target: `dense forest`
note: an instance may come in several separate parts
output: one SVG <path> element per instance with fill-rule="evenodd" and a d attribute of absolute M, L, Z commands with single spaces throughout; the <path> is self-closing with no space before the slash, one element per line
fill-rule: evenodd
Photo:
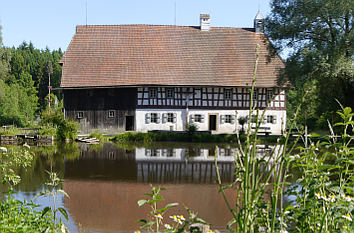
<path fill-rule="evenodd" d="M 0 26 L 0 125 L 14 125 L 21 127 L 31 125 L 32 121 L 45 107 L 47 103 L 45 99 L 48 94 L 49 74 L 50 72 L 51 87 L 56 88 L 60 86 L 61 68 L 59 61 L 63 54 L 62 49 L 50 51 L 49 49 L 42 50 L 34 48 L 33 44 L 24 42 L 18 47 L 7 48 L 2 45 L 1 28 Z"/>

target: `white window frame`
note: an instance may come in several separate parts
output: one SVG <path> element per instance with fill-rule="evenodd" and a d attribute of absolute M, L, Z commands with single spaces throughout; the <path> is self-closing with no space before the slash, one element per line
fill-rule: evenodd
<path fill-rule="evenodd" d="M 202 123 L 202 118 L 203 120 L 202 114 L 194 114 L 194 122 L 201 123 Z"/>
<path fill-rule="evenodd" d="M 84 115 L 83 112 L 84 111 L 78 111 L 77 114 L 77 119 L 82 119 Z"/>
<path fill-rule="evenodd" d="M 230 89 L 225 89 L 224 92 L 224 99 L 227 100 L 232 100 L 232 90 Z"/>
<path fill-rule="evenodd" d="M 115 116 L 115 110 L 109 110 L 108 113 L 108 118 L 114 118 Z"/>
<path fill-rule="evenodd" d="M 233 115 L 225 115 L 225 121 L 224 119 L 225 123 L 233 124 L 231 123 L 233 123 L 233 119 L 234 119 Z"/>
<path fill-rule="evenodd" d="M 257 103 L 258 99 L 258 92 L 259 91 L 255 90 L 253 92 L 253 103 Z"/>
<path fill-rule="evenodd" d="M 158 94 L 157 93 L 157 88 L 149 88 L 149 98 L 156 99 Z"/>
<path fill-rule="evenodd" d="M 166 117 L 166 121 L 169 123 L 174 123 L 175 115 L 174 113 L 167 113 Z"/>
<path fill-rule="evenodd" d="M 266 98 L 267 102 L 268 102 L 272 100 L 274 95 L 274 91 L 272 90 L 266 90 Z"/>
<path fill-rule="evenodd" d="M 276 124 L 276 115 L 267 115 L 267 120 L 265 121 L 269 124 Z"/>
<path fill-rule="evenodd" d="M 150 113 L 150 123 L 158 123 L 158 117 L 159 119 L 158 114 L 158 113 Z"/>
<path fill-rule="evenodd" d="M 166 88 L 166 98 L 169 99 L 173 99 L 174 95 L 174 89 L 172 88 Z"/>

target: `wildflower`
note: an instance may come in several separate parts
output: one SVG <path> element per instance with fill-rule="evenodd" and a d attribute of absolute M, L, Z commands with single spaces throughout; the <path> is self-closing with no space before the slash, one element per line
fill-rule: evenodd
<path fill-rule="evenodd" d="M 288 233 L 288 231 L 282 229 L 281 228 L 280 233 Z"/>
<path fill-rule="evenodd" d="M 140 230 L 136 230 L 138 231 L 134 231 L 134 233 L 141 233 Z"/>
<path fill-rule="evenodd" d="M 352 220 L 352 219 L 349 213 L 346 215 L 342 215 L 343 218 L 351 222 Z"/>
<path fill-rule="evenodd" d="M 173 228 L 168 224 L 165 224 L 164 227 L 169 230 Z"/>
<path fill-rule="evenodd" d="M 315 195 L 318 199 L 322 199 L 322 197 L 320 193 L 315 193 Z"/>
<path fill-rule="evenodd" d="M 213 231 L 211 230 L 208 231 L 211 233 L 213 233 Z"/>
<path fill-rule="evenodd" d="M 350 202 L 352 201 L 352 198 L 349 196 L 347 196 L 343 194 L 342 193 L 342 197 L 345 201 Z"/>
<path fill-rule="evenodd" d="M 329 199 L 331 201 L 329 202 L 334 202 L 335 200 L 335 196 L 332 194 Z"/>
<path fill-rule="evenodd" d="M 162 219 L 163 219 L 162 215 L 160 213 L 154 216 L 157 218 Z"/>
<path fill-rule="evenodd" d="M 174 222 L 178 222 L 178 219 L 176 215 L 170 216 L 171 220 L 172 218 Z"/>
<path fill-rule="evenodd" d="M 179 218 L 180 219 L 183 221 L 185 221 L 185 219 L 183 215 L 180 215 Z"/>

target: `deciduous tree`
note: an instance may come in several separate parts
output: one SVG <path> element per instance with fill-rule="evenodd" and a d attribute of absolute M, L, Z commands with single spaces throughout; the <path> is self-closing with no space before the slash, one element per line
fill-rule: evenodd
<path fill-rule="evenodd" d="M 343 105 L 353 107 L 354 91 L 353 48 L 354 35 L 353 32 L 353 16 L 354 2 L 351 0 L 273 0 L 271 3 L 271 13 L 266 20 L 266 33 L 274 43 L 275 47 L 288 53 L 285 74 L 279 81 L 285 81 L 284 77 L 289 80 L 292 86 L 295 90 L 289 98 L 290 106 L 297 105 L 301 96 L 303 95 L 305 86 L 312 88 L 310 98 L 316 100 L 316 104 L 304 109 L 305 112 L 313 112 L 312 117 L 319 119 L 324 116 L 334 115 L 334 113 L 339 107 L 335 99 L 340 101 Z"/>

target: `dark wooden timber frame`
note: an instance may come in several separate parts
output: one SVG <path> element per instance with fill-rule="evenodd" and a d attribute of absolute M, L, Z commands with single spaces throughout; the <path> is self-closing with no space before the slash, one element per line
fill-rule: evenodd
<path fill-rule="evenodd" d="M 137 102 L 136 104 L 137 108 L 168 108 L 175 109 L 188 107 L 195 109 L 249 109 L 250 99 L 250 92 L 251 88 L 247 87 L 155 87 L 157 86 L 151 87 L 137 87 Z M 271 102 L 268 108 L 270 110 L 286 110 L 285 100 L 286 101 L 285 91 L 283 93 L 281 88 L 255 88 L 257 95 L 256 107 L 260 109 L 265 109 L 269 102 Z M 157 90 L 156 98 L 150 98 L 149 93 L 149 89 L 153 89 L 152 88 Z M 167 98 L 167 89 L 170 89 L 173 88 L 173 98 Z M 231 94 L 231 99 L 225 99 L 225 90 L 230 90 Z M 267 99 L 267 91 L 272 91 L 273 95 L 273 99 Z"/>

